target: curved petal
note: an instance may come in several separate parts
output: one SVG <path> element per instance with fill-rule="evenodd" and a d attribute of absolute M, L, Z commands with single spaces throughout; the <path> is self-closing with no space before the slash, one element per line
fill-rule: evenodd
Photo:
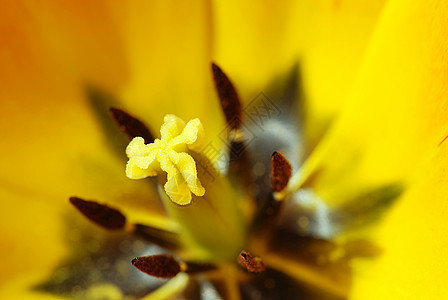
<path fill-rule="evenodd" d="M 448 261 L 446 257 L 448 223 L 446 217 L 448 213 L 447 198 L 448 188 L 447 184 L 448 180 L 446 170 L 448 166 L 446 158 L 448 154 L 448 148 L 445 144 L 436 154 L 432 156 L 425 167 L 419 169 L 419 173 L 414 179 L 414 185 L 409 191 L 385 218 L 383 222 L 371 232 L 370 237 L 383 250 L 383 254 L 372 260 L 357 260 L 353 262 L 354 278 L 352 291 L 350 299 L 361 299 L 365 300 L 376 299 L 446 299 L 448 295 L 445 277 Z"/>
<path fill-rule="evenodd" d="M 217 1 L 213 2 L 214 28 L 214 43 L 213 56 L 217 63 L 222 66 L 238 89 L 243 102 L 248 103 L 272 82 L 274 78 L 286 72 L 297 61 L 297 28 L 294 24 L 298 18 L 295 14 L 300 10 L 298 3 L 303 1 L 282 1 L 281 3 L 263 2 L 251 0 L 247 1 L 230 0 L 232 1 Z"/>
<path fill-rule="evenodd" d="M 22 189 L 20 193 L 5 189 L 1 186 L 0 191 L 0 198 L 2 202 L 2 208 L 0 211 L 0 230 L 2 237 L 0 244 L 0 255 L 2 258 L 2 267 L 0 273 L 0 282 L 6 282 L 13 279 L 17 276 L 29 272 L 36 272 L 42 277 L 48 276 L 51 271 L 69 251 L 64 243 L 64 232 L 61 225 L 64 211 L 60 206 L 51 205 L 50 201 L 56 201 L 53 199 L 50 200 L 46 197 L 41 197 Z"/>
<path fill-rule="evenodd" d="M 447 264 L 445 252 L 447 243 L 446 164 L 447 147 L 444 140 L 448 131 L 446 116 L 448 93 L 446 88 L 447 76 L 448 46 L 446 21 L 448 16 L 448 3 L 436 0 L 424 2 L 398 0 L 388 3 L 368 50 L 366 58 L 347 103 L 346 109 L 334 128 L 307 164 L 303 174 L 315 174 L 306 184 L 312 185 L 323 198 L 334 204 L 343 202 L 361 190 L 398 181 L 406 182 L 409 188 L 378 226 L 369 228 L 370 237 L 383 250 L 383 254 L 370 260 L 355 263 L 354 286 L 351 299 L 412 299 L 416 298 L 441 299 L 446 298 L 448 294 L 444 281 Z"/>
<path fill-rule="evenodd" d="M 187 3 L 176 3 L 158 0 L 160 1 L 129 1 L 124 9 L 122 28 L 124 33 L 132 80 L 123 92 L 123 100 L 130 112 L 137 112 L 142 119 L 147 121 L 156 128 L 161 124 L 164 116 L 168 113 L 176 115 L 185 120 L 189 120 L 199 117 L 208 132 L 216 133 L 224 128 L 224 120 L 220 115 L 219 102 L 211 100 L 214 94 L 210 68 L 212 41 L 210 1 L 191 1 Z"/>
<path fill-rule="evenodd" d="M 89 3 L 81 3 L 74 1 L 61 1 L 48 0 L 38 3 L 31 1 L 17 1 L 28 22 L 32 19 L 33 29 L 40 43 L 46 44 L 51 52 L 54 59 L 58 61 L 61 66 L 86 83 L 101 86 L 109 90 L 116 91 L 128 77 L 127 63 L 123 45 L 123 41 L 119 26 L 119 19 L 115 12 L 117 6 L 108 1 L 101 0 Z"/>
<path fill-rule="evenodd" d="M 447 76 L 448 47 L 446 22 L 448 15 L 448 3 L 435 0 L 422 3 L 415 1 L 394 1 L 389 4 L 365 70 L 365 78 L 373 83 L 363 85 L 368 99 L 375 98 L 380 107 L 371 112 L 377 113 L 369 118 L 379 120 L 376 131 L 368 130 L 378 142 L 370 143 L 371 150 L 370 157 L 383 156 L 382 166 L 370 167 L 375 178 L 381 169 L 384 176 L 404 176 L 410 172 L 411 177 L 409 190 L 380 225 L 372 233 L 372 238 L 383 248 L 384 254 L 373 261 L 355 263 L 357 275 L 355 279 L 352 299 L 376 299 L 380 298 L 403 299 L 418 298 L 443 299 L 448 297 L 448 292 L 444 279 L 447 266 L 446 254 L 447 236 L 446 205 L 447 183 L 447 145 L 444 140 L 448 130 L 446 119 L 448 92 L 446 88 Z M 379 142 L 386 143 L 381 148 Z M 372 159 L 371 163 L 380 162 Z M 387 73 L 384 78 L 379 75 Z M 382 108 L 383 113 L 378 112 Z"/>
<path fill-rule="evenodd" d="M 299 48 L 303 85 L 306 102 L 305 106 L 306 112 L 306 134 L 311 144 L 315 144 L 317 140 L 340 111 L 350 92 L 358 73 L 366 51 L 370 43 L 372 36 L 382 12 L 385 0 L 335 0 L 320 0 L 316 1 L 301 1 L 299 21 L 300 43 Z"/>
<path fill-rule="evenodd" d="M 443 19 L 445 6 L 438 1 L 434 1 L 421 9 L 416 2 L 401 9 L 402 2 L 390 4 L 385 12 L 371 45 L 354 89 L 351 93 L 344 111 L 337 123 L 305 165 L 302 173 L 298 177 L 307 178 L 323 199 L 333 203 L 341 203 L 365 190 L 395 182 L 406 183 L 408 177 L 422 161 L 428 151 L 439 143 L 445 136 L 444 116 L 447 94 L 445 86 L 447 73 L 444 67 L 446 63 L 446 43 Z M 315 178 L 309 178 L 312 173 Z"/>
<path fill-rule="evenodd" d="M 58 199 L 57 203 L 66 207 L 66 199 L 74 194 L 103 201 L 118 202 L 127 199 L 126 203 L 132 206 L 146 209 L 150 207 L 159 214 L 163 214 L 163 209 L 152 187 L 144 183 L 130 182 L 124 175 L 124 163 L 112 154 L 104 138 L 100 124 L 92 112 L 92 107 L 83 96 L 84 88 L 78 80 L 94 78 L 96 74 L 82 74 L 91 68 L 102 68 L 98 65 L 81 70 L 71 68 L 68 62 L 71 58 L 61 53 L 57 53 L 59 43 L 77 44 L 81 48 L 83 43 L 76 39 L 80 36 L 90 41 L 112 22 L 109 9 L 100 9 L 102 4 L 98 2 L 99 7 L 68 5 L 76 14 L 63 18 L 67 13 L 60 3 L 45 2 L 41 11 L 30 2 L 24 3 L 17 1 L 0 4 L 0 38 L 2 46 L 0 50 L 0 61 L 3 67 L 0 73 L 0 110 L 2 114 L 0 121 L 0 133 L 2 145 L 0 153 L 2 167 L 0 171 L 0 185 L 15 190 L 25 189 L 31 194 L 48 196 L 52 199 Z M 85 36 L 82 32 L 91 24 L 91 32 Z M 105 77 L 111 83 L 117 84 L 119 80 Z M 96 51 L 105 45 L 99 39 Z M 42 22 L 50 22 L 54 31 Z M 105 73 L 121 73 L 117 70 L 110 70 Z M 103 15 L 99 12 L 104 12 L 104 18 L 110 21 L 101 22 Z M 110 40 L 110 36 L 104 36 L 104 40 Z M 118 59 L 113 59 L 118 66 Z M 63 10 L 59 15 L 58 9 Z"/>
<path fill-rule="evenodd" d="M 19 278 L 10 281 L 6 284 L 0 287 L 0 297 L 3 299 L 12 299 L 35 300 L 57 300 L 70 299 L 67 297 L 53 295 L 43 292 L 39 292 L 35 291 L 30 288 L 32 286 L 43 279 L 41 272 L 29 272 L 29 273 L 19 277 Z"/>
<path fill-rule="evenodd" d="M 71 69 L 78 58 L 66 58 L 63 53 L 56 53 L 61 43 L 69 42 L 65 47 L 77 44 L 76 38 L 78 34 L 65 36 L 64 25 L 58 26 L 60 19 L 67 15 L 66 11 L 59 13 L 50 2 L 42 3 L 42 10 L 35 9 L 33 3 L 16 1 L 0 3 L 0 63 L 2 67 L 0 74 L 0 110 L 1 162 L 0 179 L 2 208 L 1 212 L 2 256 L 5 260 L 2 270 L 1 279 L 11 278 L 20 272 L 30 272 L 37 269 L 41 273 L 48 271 L 64 254 L 65 247 L 60 240 L 63 235 L 60 231 L 60 223 L 65 207 L 69 207 L 67 199 L 74 194 L 96 199 L 102 202 L 128 204 L 128 208 L 124 210 L 133 222 L 152 223 L 151 214 L 142 216 L 142 211 L 153 210 L 157 216 L 163 215 L 163 209 L 152 186 L 142 183 L 130 182 L 124 175 L 124 163 L 111 154 L 101 132 L 101 128 L 92 114 L 90 106 L 82 95 L 83 89 L 78 81 L 81 77 L 93 81 L 102 74 L 82 74 L 98 67 L 84 65 L 77 69 Z M 101 78 L 115 84 L 120 81 L 109 76 Z M 82 16 L 86 6 L 79 6 L 77 10 Z M 73 31 L 79 27 L 66 20 Z M 96 34 L 93 24 L 89 40 Z M 101 17 L 89 15 L 100 23 Z M 163 218 L 154 221 L 162 226 Z M 81 22 L 90 22 L 78 16 Z M 48 21 L 52 26 L 41 24 Z M 84 63 L 94 63 L 95 59 Z M 138 209 L 141 214 L 133 214 Z M 49 33 L 50 27 L 56 30 Z M 74 14 L 70 19 L 78 18 Z M 117 73 L 110 70 L 105 73 Z M 59 34 L 62 40 L 57 40 Z"/>

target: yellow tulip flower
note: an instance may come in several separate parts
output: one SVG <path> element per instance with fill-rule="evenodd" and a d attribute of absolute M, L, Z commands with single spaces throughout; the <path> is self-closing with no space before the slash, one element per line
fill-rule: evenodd
<path fill-rule="evenodd" d="M 448 299 L 444 278 L 448 205 L 444 205 L 447 182 L 448 126 L 444 119 L 448 97 L 447 80 L 448 44 L 446 40 L 448 5 L 443 1 L 365 0 L 235 1 L 122 1 L 18 1 L 0 2 L 0 101 L 1 123 L 0 216 L 1 250 L 0 299 Z"/>

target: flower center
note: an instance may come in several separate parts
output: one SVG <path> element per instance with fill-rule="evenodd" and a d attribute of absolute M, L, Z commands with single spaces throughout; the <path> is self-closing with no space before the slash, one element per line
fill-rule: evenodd
<path fill-rule="evenodd" d="M 164 119 L 164 123 L 161 128 L 161 139 L 155 139 L 153 143 L 145 144 L 143 137 L 136 137 L 131 141 L 126 150 L 129 160 L 126 167 L 126 176 L 132 179 L 138 179 L 145 178 L 149 176 L 155 176 L 162 171 L 167 172 L 167 180 L 164 186 L 165 191 L 169 197 L 175 204 L 186 205 L 191 203 L 192 193 L 197 196 L 202 196 L 206 193 L 197 175 L 196 164 L 194 160 L 186 151 L 198 149 L 202 145 L 203 135 L 203 128 L 199 119 L 190 120 L 186 125 L 183 120 L 173 115 L 166 115 Z"/>

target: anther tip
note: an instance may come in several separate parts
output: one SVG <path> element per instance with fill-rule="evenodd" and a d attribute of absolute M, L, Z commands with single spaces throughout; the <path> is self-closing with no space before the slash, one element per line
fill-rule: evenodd
<path fill-rule="evenodd" d="M 78 197 L 70 197 L 69 200 L 72 205 L 81 213 L 91 221 L 96 224 L 110 230 L 114 230 L 123 229 L 126 223 L 126 219 L 124 215 L 119 211 L 106 205 L 102 204 L 92 201 L 84 200 Z"/>
<path fill-rule="evenodd" d="M 292 167 L 288 160 L 279 152 L 274 152 L 272 155 L 272 162 L 271 183 L 271 187 L 274 192 L 279 192 L 286 188 L 287 185 L 292 174 Z"/>
<path fill-rule="evenodd" d="M 137 257 L 132 260 L 132 265 L 142 272 L 155 277 L 164 278 L 171 278 L 178 274 L 178 273 L 182 271 L 179 263 L 172 256 L 168 255 L 160 254 L 162 255 L 155 255 L 143 257 Z"/>
<path fill-rule="evenodd" d="M 211 62 L 211 67 L 213 71 L 220 69 L 216 63 L 215 62 Z"/>
<path fill-rule="evenodd" d="M 249 252 L 244 250 L 242 250 L 238 258 L 238 263 L 248 271 L 252 273 L 259 273 L 265 271 L 266 269 L 262 259 L 260 257 L 254 256 Z"/>
<path fill-rule="evenodd" d="M 119 108 L 115 107 L 109 107 L 109 111 L 113 119 L 116 123 L 121 131 L 122 131 L 131 139 L 137 136 L 143 137 L 146 143 L 152 143 L 154 140 L 153 136 L 149 129 L 138 119 L 134 117 L 125 111 Z"/>

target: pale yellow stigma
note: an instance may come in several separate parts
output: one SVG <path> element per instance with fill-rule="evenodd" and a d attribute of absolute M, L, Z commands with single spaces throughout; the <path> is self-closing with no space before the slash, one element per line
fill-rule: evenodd
<path fill-rule="evenodd" d="M 126 176 L 132 179 L 139 179 L 157 175 L 161 171 L 167 172 L 167 181 L 164 186 L 165 192 L 173 202 L 182 205 L 190 204 L 192 198 L 191 193 L 197 196 L 202 196 L 206 193 L 197 175 L 196 163 L 192 157 L 185 151 L 189 150 L 199 150 L 202 145 L 204 133 L 203 127 L 199 119 L 193 119 L 186 124 L 183 120 L 173 115 L 166 115 L 164 119 L 164 123 L 161 128 L 161 139 L 155 139 L 153 143 L 145 145 L 143 137 L 136 137 L 131 141 L 126 150 L 129 160 L 126 167 Z"/>

